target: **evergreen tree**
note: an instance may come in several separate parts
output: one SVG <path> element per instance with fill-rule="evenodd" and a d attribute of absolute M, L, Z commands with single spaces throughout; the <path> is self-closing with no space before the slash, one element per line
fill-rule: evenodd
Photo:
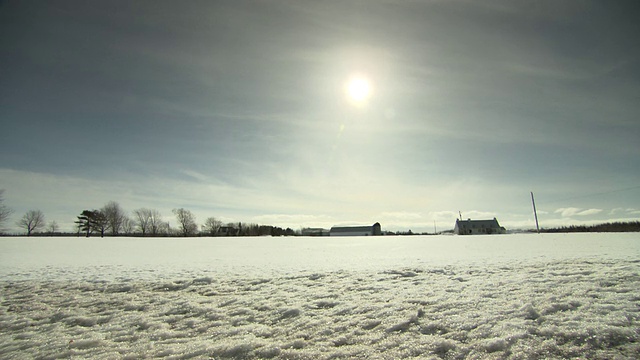
<path fill-rule="evenodd" d="M 81 214 L 75 222 L 78 226 L 79 230 L 86 232 L 86 237 L 90 237 L 90 234 L 95 231 L 99 231 L 102 237 L 104 237 L 104 233 L 107 227 L 107 218 L 101 211 L 97 210 L 83 210 Z"/>

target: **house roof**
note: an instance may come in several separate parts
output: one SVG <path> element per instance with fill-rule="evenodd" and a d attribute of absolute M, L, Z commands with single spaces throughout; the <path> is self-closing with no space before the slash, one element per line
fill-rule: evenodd
<path fill-rule="evenodd" d="M 456 223 L 462 226 L 470 226 L 468 225 L 483 226 L 491 227 L 493 226 L 500 227 L 500 226 L 496 218 L 489 220 L 470 220 L 472 219 L 464 220 L 456 220 Z"/>

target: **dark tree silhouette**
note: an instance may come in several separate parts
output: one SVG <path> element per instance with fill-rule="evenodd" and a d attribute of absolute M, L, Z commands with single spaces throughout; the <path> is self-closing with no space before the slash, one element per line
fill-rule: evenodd
<path fill-rule="evenodd" d="M 222 225 L 222 222 L 213 217 L 208 217 L 205 221 L 204 225 L 202 225 L 202 230 L 212 236 L 215 236 Z"/>
<path fill-rule="evenodd" d="M 195 217 L 192 212 L 183 208 L 178 209 L 174 209 L 173 212 L 176 216 L 178 222 L 179 230 L 184 237 L 196 234 L 198 230 L 198 226 L 195 222 Z"/>
<path fill-rule="evenodd" d="M 102 238 L 104 234 L 107 227 L 107 218 L 101 211 L 97 210 L 83 210 L 81 214 L 75 222 L 78 226 L 79 230 L 86 232 L 86 237 L 90 237 L 90 234 L 95 231 L 99 232 Z"/>
<path fill-rule="evenodd" d="M 30 210 L 18 221 L 15 223 L 19 226 L 23 228 L 27 231 L 27 236 L 29 236 L 35 231 L 45 226 L 45 221 L 44 214 L 39 210 Z"/>
<path fill-rule="evenodd" d="M 118 235 L 123 228 L 124 223 L 127 217 L 124 211 L 117 202 L 113 201 L 109 201 L 100 211 L 105 217 L 106 223 L 106 227 L 112 235 Z"/>

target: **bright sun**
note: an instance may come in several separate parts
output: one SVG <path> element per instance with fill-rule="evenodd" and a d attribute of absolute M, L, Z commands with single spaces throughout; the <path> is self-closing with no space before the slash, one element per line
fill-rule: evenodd
<path fill-rule="evenodd" d="M 358 76 L 356 77 L 352 77 L 348 82 L 346 88 L 347 94 L 350 99 L 351 100 L 357 103 L 361 103 L 365 101 L 371 94 L 372 88 L 371 83 L 367 79 L 363 77 Z"/>

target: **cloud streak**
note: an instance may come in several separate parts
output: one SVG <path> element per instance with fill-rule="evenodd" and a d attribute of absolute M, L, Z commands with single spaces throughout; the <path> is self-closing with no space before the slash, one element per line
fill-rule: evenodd
<path fill-rule="evenodd" d="M 560 208 L 555 210 L 555 213 L 559 213 L 562 217 L 583 216 L 587 216 L 599 214 L 603 212 L 605 210 L 601 209 L 583 209 L 571 207 L 569 208 Z"/>

